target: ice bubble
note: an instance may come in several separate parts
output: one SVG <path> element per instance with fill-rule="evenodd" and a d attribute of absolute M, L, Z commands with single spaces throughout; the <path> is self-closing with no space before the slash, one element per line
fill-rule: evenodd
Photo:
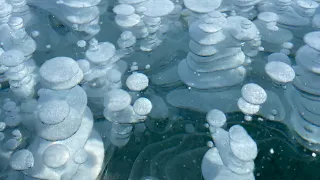
<path fill-rule="evenodd" d="M 130 105 L 131 101 L 131 97 L 128 92 L 125 91 L 121 89 L 113 89 L 108 92 L 106 98 L 105 96 L 104 105 L 108 110 L 113 111 L 118 111 L 122 110 Z"/>
<path fill-rule="evenodd" d="M 284 42 L 282 45 L 282 47 L 288 49 L 292 49 L 294 45 L 290 42 Z"/>
<path fill-rule="evenodd" d="M 40 34 L 40 32 L 38 31 L 32 31 L 31 34 L 32 37 L 35 38 L 39 36 Z"/>
<path fill-rule="evenodd" d="M 241 90 L 242 98 L 246 101 L 252 104 L 259 105 L 264 103 L 267 99 L 267 95 L 264 89 L 258 85 L 253 83 L 249 83 L 245 85 L 244 85 Z"/>
<path fill-rule="evenodd" d="M 0 132 L 0 142 L 2 142 L 5 138 L 5 134 L 2 132 Z"/>
<path fill-rule="evenodd" d="M 101 64 L 108 63 L 108 60 L 112 58 L 114 55 L 116 50 L 114 45 L 111 43 L 107 42 L 103 42 L 96 44 L 97 43 L 96 39 L 94 42 L 91 42 L 89 50 L 86 51 L 85 55 L 88 60 L 92 63 L 97 64 Z"/>
<path fill-rule="evenodd" d="M 8 67 L 13 67 L 18 65 L 22 63 L 25 59 L 24 53 L 20 51 L 16 50 L 7 50 L 9 51 L 5 51 L 2 55 L 1 53 L 0 60 L 0 64 L 1 64 Z"/>
<path fill-rule="evenodd" d="M 16 130 L 12 131 L 12 135 L 13 135 L 15 139 L 20 140 L 22 137 L 21 131 L 18 129 L 14 129 Z"/>
<path fill-rule="evenodd" d="M 90 65 L 89 61 L 88 61 L 84 59 L 81 59 L 76 61 L 78 64 L 80 68 L 83 72 L 84 74 L 90 71 Z"/>
<path fill-rule="evenodd" d="M 320 31 L 314 31 L 316 32 L 311 32 L 305 35 L 304 38 L 303 37 L 305 43 L 314 49 L 318 51 L 320 51 L 320 40 L 319 42 L 320 35 Z"/>
<path fill-rule="evenodd" d="M 214 145 L 212 141 L 208 141 L 207 144 L 207 146 L 211 148 L 215 146 Z"/>
<path fill-rule="evenodd" d="M 0 122 L 0 132 L 4 130 L 6 128 L 6 124 L 4 122 Z"/>
<path fill-rule="evenodd" d="M 135 91 L 139 91 L 143 90 L 148 87 L 149 81 L 148 77 L 145 75 L 141 73 L 134 73 L 132 74 L 127 78 L 126 83 L 127 86 L 130 90 Z"/>
<path fill-rule="evenodd" d="M 80 83 L 83 77 L 83 73 L 80 68 L 78 64 L 73 59 L 66 57 L 56 57 L 54 58 L 49 60 L 44 63 L 41 67 L 39 71 L 40 76 L 42 81 L 44 85 L 48 86 L 48 88 L 56 90 L 65 89 L 69 89 L 75 86 L 79 83 Z"/>
<path fill-rule="evenodd" d="M 36 105 L 37 107 L 37 100 L 33 99 L 26 101 L 20 104 L 22 105 L 20 105 L 21 111 L 28 113 L 33 113 L 33 110 L 34 112 Z"/>
<path fill-rule="evenodd" d="M 244 114 L 249 115 L 255 114 L 259 111 L 260 107 L 259 105 L 256 105 L 249 103 L 242 98 L 240 98 L 237 103 L 237 104 L 239 108 Z"/>
<path fill-rule="evenodd" d="M 41 122 L 47 124 L 54 125 L 52 124 L 57 124 L 65 120 L 65 119 L 68 115 L 70 111 L 69 105 L 66 101 L 60 100 L 50 100 L 52 101 L 48 101 L 42 105 L 40 109 L 39 108 L 38 116 Z"/>
<path fill-rule="evenodd" d="M 246 121 L 252 121 L 252 116 L 248 115 L 245 115 L 244 118 Z"/>
<path fill-rule="evenodd" d="M 57 168 L 65 164 L 69 158 L 70 155 L 67 147 L 61 144 L 54 144 L 50 146 L 44 151 L 42 158 L 43 156 L 43 161 L 45 165 L 51 168 Z"/>
<path fill-rule="evenodd" d="M 213 109 L 208 112 L 206 116 L 206 120 L 210 125 L 219 128 L 217 127 L 222 127 L 226 122 L 227 119 L 225 114 L 221 111 L 216 109 Z"/>
<path fill-rule="evenodd" d="M 154 17 L 159 17 L 168 15 L 169 13 L 173 11 L 174 7 L 174 4 L 169 0 L 150 0 L 144 4 L 144 6 L 146 9 L 146 11 L 144 13 L 145 16 Z"/>
<path fill-rule="evenodd" d="M 127 17 L 121 15 L 117 15 L 115 18 L 115 20 L 116 24 L 122 27 L 124 27 L 128 28 L 136 25 L 141 21 L 141 17 L 140 16 L 136 14 L 133 14 Z"/>
<path fill-rule="evenodd" d="M 118 15 L 128 16 L 133 14 L 135 11 L 134 7 L 130 5 L 126 4 L 118 4 L 120 5 L 116 5 L 113 9 L 113 12 Z"/>
<path fill-rule="evenodd" d="M 279 18 L 277 14 L 272 12 L 261 12 L 263 13 L 259 13 L 258 18 L 259 19 L 268 23 L 271 22 L 277 22 Z"/>
<path fill-rule="evenodd" d="M 257 155 L 258 152 L 256 143 L 253 140 L 247 133 L 245 129 L 242 126 L 238 125 L 233 125 L 229 130 L 230 143 L 231 149 L 234 155 L 241 160 L 245 161 L 249 161 L 255 159 Z"/>
<path fill-rule="evenodd" d="M 146 98 L 139 98 L 134 102 L 133 107 L 133 109 L 136 114 L 144 116 L 150 113 L 152 109 L 152 104 L 150 100 Z"/>
<path fill-rule="evenodd" d="M 293 81 L 293 80 L 295 77 L 295 72 L 291 66 L 285 63 L 278 61 L 271 61 L 266 64 L 265 69 L 266 72 L 270 77 L 273 81 L 280 83 L 287 83 Z"/>
<path fill-rule="evenodd" d="M 199 13 L 207 13 L 218 8 L 221 4 L 222 0 L 185 0 L 183 1 L 185 6 L 192 11 Z"/>
<path fill-rule="evenodd" d="M 116 83 L 121 81 L 121 77 L 122 75 L 120 71 L 115 69 L 112 69 L 108 71 L 106 77 L 107 75 L 107 79 L 111 82 Z"/>
<path fill-rule="evenodd" d="M 14 127 L 18 126 L 21 122 L 22 120 L 21 116 L 20 116 L 17 114 L 12 116 L 7 116 L 4 121 L 5 121 L 6 125 L 6 126 L 10 127 Z"/>
<path fill-rule="evenodd" d="M 73 157 L 73 161 L 78 164 L 82 164 L 87 160 L 88 156 L 88 154 L 86 150 L 82 148 L 80 149 L 79 149 L 74 153 Z"/>
<path fill-rule="evenodd" d="M 33 167 L 34 163 L 34 159 L 33 155 L 30 151 L 26 149 L 24 149 L 14 152 L 10 159 L 10 164 L 11 168 L 18 171 L 25 170 L 29 169 L 29 168 Z"/>
<path fill-rule="evenodd" d="M 268 58 L 268 62 L 277 61 L 285 63 L 289 65 L 291 65 L 291 61 L 289 57 L 285 54 L 281 53 L 273 53 L 269 55 Z"/>
<path fill-rule="evenodd" d="M 5 112 L 9 112 L 14 110 L 16 107 L 16 103 L 10 100 L 6 102 L 5 102 L 2 108 Z"/>
<path fill-rule="evenodd" d="M 131 31 L 125 31 L 122 33 L 121 34 L 120 36 L 122 40 L 129 40 L 134 37 Z"/>
<path fill-rule="evenodd" d="M 9 21 L 8 22 L 8 26 L 9 24 L 10 28 L 15 29 L 15 30 L 20 29 L 24 27 L 23 20 L 21 17 L 10 17 Z"/>
<path fill-rule="evenodd" d="M 81 48 L 84 48 L 86 45 L 86 41 L 84 40 L 81 40 L 77 41 L 77 46 Z"/>
<path fill-rule="evenodd" d="M 15 139 L 10 139 L 4 143 L 3 146 L 6 150 L 11 151 L 17 150 L 15 149 L 18 148 L 20 144 L 19 140 Z"/>

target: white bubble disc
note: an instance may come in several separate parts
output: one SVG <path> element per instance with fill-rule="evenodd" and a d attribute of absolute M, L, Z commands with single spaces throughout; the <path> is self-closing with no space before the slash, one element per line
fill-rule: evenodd
<path fill-rule="evenodd" d="M 43 161 L 45 165 L 51 168 L 56 168 L 61 166 L 65 164 L 68 160 L 70 155 L 67 147 L 61 144 L 54 144 L 50 146 L 44 151 L 42 158 L 43 156 Z"/>
<path fill-rule="evenodd" d="M 143 90 L 148 87 L 149 81 L 148 77 L 145 75 L 141 73 L 134 73 L 132 74 L 127 78 L 126 83 L 127 86 L 130 90 L 135 91 L 139 91 Z"/>
<path fill-rule="evenodd" d="M 24 170 L 26 170 L 32 167 L 33 167 L 34 163 L 34 159 L 33 155 L 29 150 L 24 149 L 14 152 L 10 159 L 10 163 L 9 163 L 12 169 L 19 171 Z"/>
<path fill-rule="evenodd" d="M 137 99 L 133 105 L 133 109 L 136 114 L 144 116 L 150 113 L 152 109 L 152 104 L 150 100 L 146 98 L 140 98 L 138 99 Z"/>
<path fill-rule="evenodd" d="M 217 127 L 221 127 L 226 123 L 226 119 L 227 120 L 225 115 L 222 111 L 215 109 L 210 110 L 207 114 L 206 117 L 206 119 L 207 121 L 210 125 L 219 128 Z"/>
<path fill-rule="evenodd" d="M 249 103 L 257 105 L 263 104 L 267 99 L 267 95 L 264 89 L 258 85 L 253 83 L 249 83 L 245 85 L 244 85 L 241 90 L 242 98 L 248 102 Z"/>
<path fill-rule="evenodd" d="M 113 111 L 118 111 L 122 110 L 130 105 L 131 101 L 131 97 L 128 92 L 125 91 L 121 89 L 111 89 L 113 90 L 109 91 L 105 97 L 104 101 L 104 105 L 108 110 Z"/>

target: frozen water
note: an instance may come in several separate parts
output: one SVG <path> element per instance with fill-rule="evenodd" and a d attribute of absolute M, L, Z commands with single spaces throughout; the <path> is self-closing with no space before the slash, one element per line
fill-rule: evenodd
<path fill-rule="evenodd" d="M 31 152 L 25 149 L 23 149 L 18 151 L 13 154 L 10 160 L 10 166 L 15 170 L 20 170 L 18 171 L 25 170 L 32 167 L 34 164 L 34 160 L 33 156 Z"/>
<path fill-rule="evenodd" d="M 241 90 L 241 94 L 243 99 L 249 103 L 257 105 L 263 104 L 267 99 L 267 95 L 263 88 L 262 88 L 258 85 L 253 83 L 249 83 L 249 84 L 244 85 Z"/>

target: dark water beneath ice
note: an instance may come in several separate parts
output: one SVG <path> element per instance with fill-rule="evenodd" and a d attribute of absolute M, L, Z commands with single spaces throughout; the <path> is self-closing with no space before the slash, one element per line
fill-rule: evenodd
<path fill-rule="evenodd" d="M 161 180 L 202 180 L 201 171 L 201 159 L 209 148 L 205 145 L 210 139 L 208 131 L 203 125 L 205 123 L 204 119 L 205 115 L 189 111 L 183 114 L 184 119 L 181 120 L 174 125 L 171 130 L 165 133 L 158 133 L 154 131 L 146 130 L 138 143 L 133 137 L 130 142 L 123 148 L 116 150 L 105 171 L 102 180 L 145 180 L 152 177 Z M 237 113 L 233 114 L 228 114 L 228 128 L 235 124 L 241 124 L 248 132 L 257 143 L 259 151 L 258 156 L 255 161 L 255 176 L 257 180 L 316 180 L 320 179 L 320 175 L 318 172 L 320 165 L 319 157 L 313 157 L 311 152 L 303 148 L 292 139 L 292 134 L 283 124 L 266 121 L 258 121 L 256 116 L 252 122 L 243 121 L 243 115 Z M 186 133 L 184 125 L 190 123 L 195 124 L 195 133 Z M 270 149 L 273 149 L 274 153 L 272 155 Z M 164 125 L 160 123 L 159 128 Z"/>

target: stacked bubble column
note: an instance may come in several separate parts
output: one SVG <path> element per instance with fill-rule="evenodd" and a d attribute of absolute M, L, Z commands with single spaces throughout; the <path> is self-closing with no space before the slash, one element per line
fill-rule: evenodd
<path fill-rule="evenodd" d="M 246 1 L 240 0 L 233 0 L 232 2 L 235 8 L 234 9 L 237 15 L 245 17 L 251 20 L 255 18 L 257 16 L 258 12 L 255 6 L 261 1 L 259 0 L 244 0 Z"/>
<path fill-rule="evenodd" d="M 83 32 L 84 38 L 90 38 L 95 35 L 99 33 L 100 29 L 99 22 L 99 18 L 100 14 L 99 9 L 97 6 L 100 2 L 100 0 L 91 0 L 87 1 L 75 0 L 46 0 L 47 1 L 39 0 L 29 0 L 28 4 L 47 11 L 56 17 L 65 24 L 74 30 L 79 32 Z"/>
<path fill-rule="evenodd" d="M 108 42 L 99 42 L 95 39 L 91 39 L 89 49 L 85 52 L 86 59 L 88 66 L 85 76 L 83 86 L 88 96 L 89 107 L 90 107 L 94 115 L 98 116 L 102 115 L 103 109 L 103 98 L 105 93 L 111 89 L 110 85 L 111 85 L 113 80 L 109 78 L 112 78 L 113 73 L 107 73 L 110 71 L 117 71 L 120 76 L 114 81 L 120 81 L 122 74 L 118 71 L 118 67 L 116 63 L 120 58 L 116 55 L 116 50 L 114 45 Z"/>
<path fill-rule="evenodd" d="M 27 149 L 23 149 L 13 154 L 10 164 L 14 170 L 18 170 L 24 174 L 22 179 L 34 178 L 43 179 L 96 179 L 102 167 L 104 152 L 104 148 L 101 138 L 93 128 L 93 117 L 91 112 L 87 105 L 87 97 L 85 92 L 81 87 L 77 85 L 83 78 L 83 74 L 77 63 L 73 59 L 64 57 L 57 57 L 47 61 L 41 66 L 40 71 L 41 81 L 44 88 L 39 90 L 39 98 L 36 112 L 37 116 L 35 123 L 36 131 L 37 135 Z M 27 152 L 29 159 L 22 156 Z"/>
<path fill-rule="evenodd" d="M 303 0 L 294 1 L 290 0 L 277 0 L 275 1 L 262 4 L 259 8 L 259 12 L 272 12 L 276 13 L 279 17 L 278 24 L 279 28 L 286 29 L 290 31 L 293 35 L 292 42 L 294 46 L 291 52 L 295 53 L 300 46 L 304 45 L 302 40 L 304 35 L 314 29 L 312 26 L 312 20 L 317 8 L 318 8 L 319 4 L 315 1 Z"/>
<path fill-rule="evenodd" d="M 258 17 L 254 22 L 257 27 L 259 30 L 261 36 L 262 42 L 262 46 L 264 47 L 264 51 L 269 52 L 282 52 L 286 54 L 290 54 L 290 51 L 293 46 L 291 42 L 291 41 L 293 37 L 292 33 L 288 30 L 286 29 L 280 28 L 277 26 L 277 22 L 279 19 L 278 15 L 272 12 L 263 12 L 258 15 Z"/>
<path fill-rule="evenodd" d="M 212 11 L 198 21 L 192 24 L 189 29 L 189 33 L 191 40 L 189 44 L 190 50 L 185 60 L 181 61 L 178 67 L 178 72 L 181 79 L 186 85 L 200 89 L 223 88 L 232 86 L 241 83 L 244 79 L 246 74 L 246 70 L 243 65 L 244 65 L 246 57 L 241 48 L 245 42 L 251 41 L 258 36 L 258 30 L 252 22 L 245 18 L 238 16 L 233 16 L 226 18 L 219 12 L 215 11 Z"/>
<path fill-rule="evenodd" d="M 9 20 L 8 24 L 10 28 L 10 40 L 6 43 L 4 45 L 4 50 L 12 50 L 10 49 L 18 50 L 24 53 L 25 59 L 25 64 L 30 72 L 32 72 L 33 76 L 33 77 L 36 81 L 37 77 L 37 67 L 33 58 L 33 53 L 36 51 L 37 47 L 36 43 L 27 33 L 24 27 L 24 22 L 22 18 L 20 17 L 11 17 Z"/>
<path fill-rule="evenodd" d="M 293 82 L 294 89 L 285 92 L 289 94 L 288 101 L 291 102 L 293 107 L 289 122 L 292 129 L 296 132 L 295 137 L 301 145 L 309 149 L 316 151 L 320 151 L 320 140 L 319 136 L 320 132 L 320 123 L 319 119 L 320 115 L 319 111 L 320 99 L 320 83 L 319 78 L 320 70 L 318 67 L 320 51 L 319 41 L 320 35 L 320 31 L 308 33 L 304 38 L 304 42 L 307 44 L 303 46 L 297 51 L 296 58 L 297 66 L 292 67 L 295 70 L 296 76 Z"/>
<path fill-rule="evenodd" d="M 11 50 L 4 52 L 0 57 L 0 64 L 4 65 L 4 66 L 8 67 L 8 69 L 5 73 L 6 78 L 9 80 L 10 88 L 13 93 L 19 98 L 23 101 L 32 98 L 34 95 L 35 91 L 34 87 L 36 83 L 32 73 L 25 64 L 25 60 L 26 60 L 24 55 L 23 52 L 16 50 Z"/>
<path fill-rule="evenodd" d="M 256 144 L 243 127 L 239 125 L 234 125 L 227 131 L 222 128 L 225 125 L 226 119 L 225 115 L 220 111 L 215 109 L 210 111 L 207 115 L 207 120 L 209 125 L 210 133 L 214 142 L 215 147 L 210 148 L 203 157 L 201 166 L 202 174 L 205 180 L 220 179 L 231 180 L 235 179 L 244 180 L 254 180 L 254 159 L 256 158 L 258 150 Z"/>
<path fill-rule="evenodd" d="M 11 12 L 12 14 L 13 9 L 12 5 L 6 2 L 6 0 L 0 0 L 0 30 L 2 33 L 0 35 L 0 42 L 2 46 L 6 41 L 7 43 L 9 36 L 10 38 L 10 27 L 8 25 L 9 18 L 11 17 Z"/>

